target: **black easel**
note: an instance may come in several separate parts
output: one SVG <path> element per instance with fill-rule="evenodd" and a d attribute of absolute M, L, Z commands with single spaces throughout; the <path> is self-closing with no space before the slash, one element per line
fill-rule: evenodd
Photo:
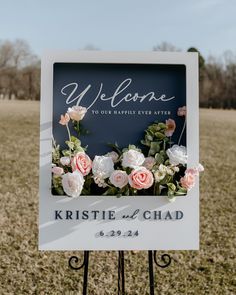
<path fill-rule="evenodd" d="M 118 295 L 125 295 L 125 278 L 124 261 L 124 251 L 118 251 Z"/>
<path fill-rule="evenodd" d="M 73 266 L 73 261 L 78 264 L 79 260 L 77 256 L 71 256 L 69 259 L 68 263 L 70 268 L 72 268 L 74 270 L 79 270 L 83 268 L 84 268 L 83 285 L 83 295 L 87 295 L 87 290 L 88 278 L 88 274 L 89 256 L 89 251 L 84 251 L 84 256 L 83 263 L 79 266 Z"/>
<path fill-rule="evenodd" d="M 154 281 L 154 266 L 153 268 L 154 262 L 158 267 L 165 268 L 169 266 L 171 262 L 171 257 L 167 254 L 163 254 L 161 257 L 161 261 L 162 259 L 163 264 L 159 264 L 157 261 L 157 256 L 156 258 L 157 251 L 155 251 L 149 250 L 148 253 L 149 271 L 149 279 L 150 291 L 150 295 L 154 295 L 155 294 Z"/>
<path fill-rule="evenodd" d="M 154 262 L 158 267 L 165 268 L 169 266 L 171 262 L 171 257 L 167 254 L 165 254 L 161 255 L 161 259 L 163 263 L 164 264 L 159 264 L 157 261 L 157 251 L 148 250 L 148 255 L 149 275 L 150 295 L 155 295 L 154 280 Z M 84 251 L 84 258 L 83 263 L 79 266 L 74 266 L 73 263 L 78 263 L 79 259 L 75 256 L 70 257 L 68 263 L 69 261 L 69 267 L 73 269 L 74 270 L 79 270 L 83 268 L 84 268 L 83 289 L 83 295 L 87 295 L 88 275 L 89 255 L 89 251 Z M 125 295 L 125 279 L 124 258 L 124 251 L 118 251 L 118 295 Z"/>

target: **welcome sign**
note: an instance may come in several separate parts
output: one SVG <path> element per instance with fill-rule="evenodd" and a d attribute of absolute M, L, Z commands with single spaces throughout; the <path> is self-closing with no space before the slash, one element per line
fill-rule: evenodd
<path fill-rule="evenodd" d="M 42 62 L 41 132 L 40 137 L 40 205 L 39 248 L 43 250 L 126 250 L 135 249 L 139 250 L 198 249 L 199 198 L 198 184 L 198 59 L 195 53 L 157 53 L 85 52 L 81 51 L 76 53 L 52 52 L 45 55 Z"/>

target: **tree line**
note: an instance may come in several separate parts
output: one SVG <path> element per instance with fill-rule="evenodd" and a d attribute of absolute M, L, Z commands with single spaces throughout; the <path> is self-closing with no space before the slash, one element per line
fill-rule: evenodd
<path fill-rule="evenodd" d="M 33 54 L 27 42 L 23 40 L 17 40 L 13 41 L 4 41 L 0 42 L 0 99 L 5 99 L 40 100 L 40 61 L 38 57 Z"/>
<path fill-rule="evenodd" d="M 216 58 L 210 55 L 206 60 L 202 55 L 199 50 L 193 47 L 191 47 L 186 51 L 191 52 L 198 52 L 199 56 L 199 99 L 200 107 L 211 108 L 236 109 L 236 55 L 231 51 L 226 51 L 220 58 Z M 153 51 L 181 51 L 181 49 L 177 48 L 173 45 L 164 41 L 163 43 L 153 47 Z"/>
<path fill-rule="evenodd" d="M 13 41 L 0 41 L 0 99 L 40 100 L 40 61 L 38 57 L 33 54 L 28 43 L 23 40 L 17 40 Z M 221 108 L 228 109 L 232 108 L 236 109 L 236 55 L 229 51 L 226 52 L 218 59 L 212 56 L 205 59 L 197 49 L 191 46 L 188 50 L 190 52 L 198 52 L 199 56 L 199 78 L 200 100 L 200 107 L 211 108 Z M 153 47 L 153 51 L 182 51 L 171 44 L 166 42 L 163 42 L 158 45 Z M 99 50 L 95 47 L 90 45 L 86 50 Z"/>

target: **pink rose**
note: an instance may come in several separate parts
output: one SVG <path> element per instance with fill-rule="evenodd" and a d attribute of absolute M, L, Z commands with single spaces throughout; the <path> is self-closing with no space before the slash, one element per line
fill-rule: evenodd
<path fill-rule="evenodd" d="M 167 129 L 165 130 L 165 134 L 167 137 L 171 137 L 173 134 L 175 130 L 176 126 L 175 121 L 173 119 L 169 119 L 167 120 L 166 121 L 166 125 Z"/>
<path fill-rule="evenodd" d="M 180 116 L 186 116 L 186 106 L 185 106 L 178 108 L 177 115 Z"/>
<path fill-rule="evenodd" d="M 62 114 L 61 117 L 61 118 L 59 122 L 61 125 L 67 125 L 70 120 L 70 118 L 68 114 L 67 113 L 63 116 Z"/>
<path fill-rule="evenodd" d="M 92 167 L 92 162 L 88 155 L 87 155 L 83 152 L 78 152 L 73 158 L 71 162 L 71 166 L 73 171 L 79 171 L 84 176 L 88 175 Z"/>
<path fill-rule="evenodd" d="M 192 168 L 188 168 L 185 172 L 185 174 L 191 174 L 195 176 L 198 176 L 200 172 L 203 172 L 204 171 L 204 167 L 199 163 L 197 167 Z"/>
<path fill-rule="evenodd" d="M 132 170 L 131 174 L 128 177 L 128 179 L 130 186 L 136 189 L 147 189 L 152 186 L 152 185 L 154 181 L 153 175 L 149 170 L 144 167 L 139 167 L 137 168 Z"/>
<path fill-rule="evenodd" d="M 121 189 L 128 184 L 128 176 L 126 172 L 121 170 L 114 170 L 109 179 L 112 184 L 116 187 L 120 188 Z"/>
<path fill-rule="evenodd" d="M 198 169 L 194 168 L 188 168 L 187 170 L 186 168 L 185 174 L 192 174 L 194 176 L 198 176 L 199 174 L 199 173 Z"/>
<path fill-rule="evenodd" d="M 194 187 L 195 183 L 195 177 L 197 176 L 192 173 L 185 173 L 185 176 L 180 179 L 180 182 L 182 187 L 187 189 L 188 190 L 189 190 Z"/>
<path fill-rule="evenodd" d="M 155 164 L 156 163 L 155 158 L 150 156 L 150 157 L 145 158 L 145 160 L 143 164 L 143 166 L 149 170 L 151 170 Z"/>
<path fill-rule="evenodd" d="M 52 173 L 55 175 L 59 175 L 59 176 L 63 174 L 64 172 L 63 168 L 55 166 L 52 168 Z"/>

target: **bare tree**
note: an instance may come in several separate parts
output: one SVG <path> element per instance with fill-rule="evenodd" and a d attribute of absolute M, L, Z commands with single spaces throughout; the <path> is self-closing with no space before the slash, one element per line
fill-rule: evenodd
<path fill-rule="evenodd" d="M 176 47 L 172 44 L 167 42 L 163 42 L 153 47 L 153 51 L 161 51 L 178 52 L 182 50 Z"/>
<path fill-rule="evenodd" d="M 19 39 L 13 42 L 9 41 L 1 42 L 0 45 L 0 97 L 4 96 L 3 97 L 11 99 L 13 98 L 28 99 L 39 99 L 40 64 L 37 57 L 31 53 L 31 49 L 26 41 Z"/>
<path fill-rule="evenodd" d="M 92 51 L 101 50 L 99 48 L 92 44 L 87 44 L 83 49 L 83 50 L 87 50 Z"/>
<path fill-rule="evenodd" d="M 6 41 L 4 42 L 0 42 L 0 69 L 4 68 L 10 65 L 10 61 L 12 60 L 12 57 L 14 53 L 14 49 L 11 42 L 10 41 Z"/>

